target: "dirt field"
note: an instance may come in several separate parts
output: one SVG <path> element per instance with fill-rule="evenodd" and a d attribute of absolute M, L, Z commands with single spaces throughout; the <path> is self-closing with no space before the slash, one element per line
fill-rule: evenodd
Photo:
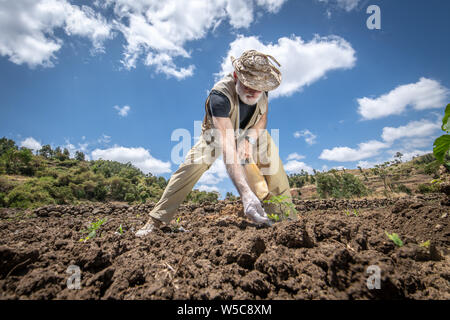
<path fill-rule="evenodd" d="M 135 238 L 134 231 L 143 225 L 153 204 L 134 206 L 115 204 L 77 206 L 49 206 L 24 214 L 12 209 L 0 209 L 0 299 L 405 299 L 450 299 L 450 277 L 449 250 L 450 236 L 449 217 L 450 201 L 444 194 L 399 199 L 341 200 L 295 200 L 300 216 L 299 221 L 278 223 L 271 227 L 257 227 L 242 217 L 241 203 L 221 201 L 217 204 L 195 205 L 182 205 L 179 211 L 180 225 L 190 232 L 179 232 L 166 228 L 144 238 Z M 72 274 L 66 272 L 70 265 L 77 265 L 81 272 L 81 289 L 67 289 L 67 280 Z M 106 218 L 107 222 L 98 229 L 97 237 L 83 242 L 78 240 L 86 235 L 82 231 L 99 218 Z M 368 289 L 367 284 L 369 265 L 381 271 L 380 289 Z M 386 236 L 385 231 L 398 234 L 405 245 L 399 248 Z M 429 247 L 419 245 L 430 239 Z M 123 233 L 117 231 L 121 224 Z"/>

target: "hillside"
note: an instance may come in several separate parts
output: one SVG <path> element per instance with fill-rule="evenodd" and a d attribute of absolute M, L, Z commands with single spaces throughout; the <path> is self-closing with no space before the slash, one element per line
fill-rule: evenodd
<path fill-rule="evenodd" d="M 408 195 L 438 192 L 440 180 L 446 180 L 448 173 L 445 167 L 438 162 L 432 153 L 429 153 L 405 162 L 397 161 L 382 164 L 375 168 L 355 169 L 331 170 L 324 174 L 334 175 L 333 174 L 341 175 L 345 173 L 350 174 L 357 178 L 367 189 L 369 193 L 365 198 L 402 197 Z M 320 198 L 316 183 L 305 183 L 301 188 L 292 188 L 291 192 L 293 196 L 299 199 L 316 199 Z M 303 173 L 300 177 L 306 177 L 305 173 Z"/>

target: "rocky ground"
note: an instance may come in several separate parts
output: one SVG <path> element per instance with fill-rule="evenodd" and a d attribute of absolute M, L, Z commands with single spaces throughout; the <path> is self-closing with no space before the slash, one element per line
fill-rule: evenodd
<path fill-rule="evenodd" d="M 449 217 L 450 201 L 444 193 L 395 199 L 323 200 L 295 200 L 300 219 L 294 222 L 286 221 L 277 223 L 272 227 L 258 227 L 243 218 L 241 202 L 220 201 L 216 204 L 182 205 L 178 211 L 179 223 L 142 238 L 136 238 L 133 233 L 144 224 L 153 204 L 134 206 L 115 203 L 78 206 L 48 206 L 29 212 L 0 208 L 0 299 L 405 299 L 450 299 L 450 277 L 449 250 L 450 236 Z M 106 218 L 106 222 L 97 230 L 96 237 L 85 241 L 79 241 L 88 234 L 82 232 L 93 222 Z M 81 276 L 80 290 L 68 289 L 67 282 L 74 284 L 70 265 L 78 265 Z M 380 270 L 380 289 L 368 289 L 367 279 L 373 275 L 367 270 Z M 385 232 L 398 234 L 404 245 L 400 247 L 388 238 Z M 179 232 L 179 226 L 183 227 L 189 232 Z M 429 245 L 420 245 L 429 240 Z"/>

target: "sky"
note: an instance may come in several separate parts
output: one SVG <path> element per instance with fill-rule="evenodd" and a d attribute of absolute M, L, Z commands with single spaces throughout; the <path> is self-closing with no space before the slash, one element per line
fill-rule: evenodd
<path fill-rule="evenodd" d="M 402 161 L 431 151 L 434 140 L 442 134 L 440 127 L 445 107 L 450 101 L 450 36 L 450 2 L 441 0 L 169 0 L 109 0 L 99 1 L 39 0 L 0 1 L 0 136 L 15 140 L 18 145 L 36 150 L 46 144 L 68 148 L 72 155 L 81 150 L 89 160 L 104 159 L 132 163 L 144 172 L 169 179 L 199 135 L 199 125 L 205 114 L 204 102 L 214 83 L 232 71 L 230 56 L 239 57 L 245 50 L 254 49 L 273 56 L 280 62 L 283 80 L 279 88 L 270 92 L 267 130 L 278 130 L 277 146 L 287 174 L 345 168 L 370 167 L 391 160 L 398 151 L 403 154 Z M 227 191 L 238 195 L 220 157 L 193 188 L 208 191 L 218 191 L 223 199 Z M 180 151 L 180 142 L 186 147 Z"/>

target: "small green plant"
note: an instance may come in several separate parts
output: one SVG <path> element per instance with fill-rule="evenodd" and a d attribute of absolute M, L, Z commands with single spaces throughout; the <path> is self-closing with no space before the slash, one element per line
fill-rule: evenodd
<path fill-rule="evenodd" d="M 424 242 L 419 245 L 420 246 L 425 248 L 429 248 L 430 244 L 430 240 L 428 240 Z"/>
<path fill-rule="evenodd" d="M 278 196 L 273 196 L 269 199 L 262 202 L 272 204 L 278 205 L 280 212 L 281 212 L 286 216 L 284 217 L 288 217 L 292 214 L 297 214 L 297 212 L 293 203 L 288 201 L 284 201 L 289 197 L 287 196 L 282 195 Z M 277 214 L 271 214 L 267 216 L 274 221 L 279 221 L 281 217 Z M 287 210 L 283 210 L 283 207 L 287 207 Z M 275 220 L 277 216 L 278 220 Z M 274 218 L 269 217 L 271 216 Z"/>
<path fill-rule="evenodd" d="M 176 224 L 173 226 L 172 230 L 173 228 L 173 231 L 176 231 L 181 229 L 182 228 L 180 223 L 181 221 L 181 217 L 179 217 L 175 220 Z"/>
<path fill-rule="evenodd" d="M 442 122 L 441 129 L 447 133 L 439 137 L 434 141 L 433 146 L 433 153 L 437 160 L 441 163 L 448 167 L 450 163 L 445 162 L 445 157 L 448 152 L 450 148 L 450 135 L 448 134 L 450 130 L 450 123 L 448 122 L 450 115 L 450 103 L 446 107 L 444 115 Z"/>
<path fill-rule="evenodd" d="M 119 234 L 122 235 L 123 233 L 122 225 L 121 223 L 118 229 Z"/>
<path fill-rule="evenodd" d="M 281 219 L 280 218 L 278 214 L 268 214 L 268 216 L 267 214 L 268 218 L 276 222 L 277 222 Z"/>
<path fill-rule="evenodd" d="M 101 227 L 101 225 L 105 223 L 106 222 L 106 218 L 102 219 L 98 219 L 97 222 L 92 222 L 88 229 L 86 230 L 80 231 L 83 233 L 88 233 L 87 237 L 83 238 L 82 238 L 78 241 L 82 242 L 86 241 L 92 238 L 96 237 L 97 230 Z"/>
<path fill-rule="evenodd" d="M 358 216 L 358 213 L 356 209 L 353 209 L 353 212 L 352 212 L 354 216 Z M 351 213 L 350 210 L 347 209 L 345 213 L 346 213 L 347 216 L 350 216 Z"/>
<path fill-rule="evenodd" d="M 389 234 L 386 230 L 385 233 L 390 240 L 394 242 L 398 247 L 402 247 L 403 246 L 403 242 L 402 241 L 399 237 L 398 234 L 395 233 Z"/>

